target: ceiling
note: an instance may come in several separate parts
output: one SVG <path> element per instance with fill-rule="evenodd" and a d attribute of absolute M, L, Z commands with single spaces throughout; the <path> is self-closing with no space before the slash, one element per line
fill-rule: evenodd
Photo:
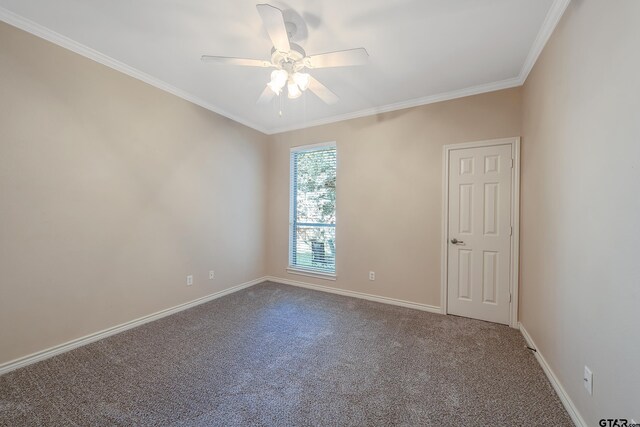
<path fill-rule="evenodd" d="M 311 70 L 311 74 L 341 97 L 337 104 L 329 106 L 307 91 L 299 100 L 275 99 L 270 105 L 257 105 L 256 101 L 269 79 L 271 69 L 233 66 L 200 62 L 201 54 L 269 59 L 271 44 L 256 9 L 256 1 L 238 0 L 109 0 L 0 0 L 0 19 L 265 133 L 273 133 L 521 85 L 570 0 L 310 0 L 268 1 L 286 12 L 285 16 L 297 22 L 304 36 L 299 42 L 309 55 L 364 46 L 370 55 L 369 65 Z"/>

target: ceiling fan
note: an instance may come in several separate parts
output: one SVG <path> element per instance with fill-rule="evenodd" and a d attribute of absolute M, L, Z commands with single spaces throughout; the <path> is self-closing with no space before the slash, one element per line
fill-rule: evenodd
<path fill-rule="evenodd" d="M 297 28 L 295 24 L 290 22 L 285 22 L 282 10 L 268 4 L 257 4 L 257 8 L 273 45 L 270 60 L 250 59 L 205 55 L 200 58 L 204 61 L 209 61 L 233 65 L 268 68 L 276 68 L 271 74 L 271 79 L 258 99 L 257 104 L 266 104 L 275 96 L 281 94 L 286 86 L 288 98 L 293 99 L 300 97 L 307 88 L 327 104 L 335 104 L 338 100 L 338 96 L 313 77 L 302 71 L 310 69 L 358 65 L 364 65 L 368 60 L 368 52 L 363 48 L 359 48 L 332 52 L 308 56 L 302 47 L 290 41 L 295 36 Z"/>

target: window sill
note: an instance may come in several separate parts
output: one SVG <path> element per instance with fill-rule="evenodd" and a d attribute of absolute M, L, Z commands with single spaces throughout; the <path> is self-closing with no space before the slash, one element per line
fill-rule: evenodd
<path fill-rule="evenodd" d="M 320 271 L 302 269 L 293 267 L 287 267 L 287 272 L 291 274 L 301 275 L 311 277 L 322 279 L 335 281 L 337 277 L 336 274 L 332 273 L 318 272 Z"/>

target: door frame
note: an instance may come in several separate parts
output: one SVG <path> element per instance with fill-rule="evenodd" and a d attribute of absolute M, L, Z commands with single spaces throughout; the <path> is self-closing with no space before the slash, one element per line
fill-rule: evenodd
<path fill-rule="evenodd" d="M 520 182 L 520 137 L 513 137 L 499 139 L 462 143 L 443 145 L 443 185 L 442 224 L 441 269 L 441 314 L 448 314 L 448 239 L 449 217 L 449 159 L 451 151 L 468 148 L 487 147 L 501 145 L 508 145 L 512 146 L 513 166 L 512 171 L 511 224 L 513 228 L 511 239 L 510 292 L 511 296 L 509 326 L 518 329 L 518 315 L 519 263 Z"/>

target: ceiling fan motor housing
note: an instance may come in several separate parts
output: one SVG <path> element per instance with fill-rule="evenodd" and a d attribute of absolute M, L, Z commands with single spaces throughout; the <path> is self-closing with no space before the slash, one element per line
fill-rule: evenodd
<path fill-rule="evenodd" d="M 290 72 L 296 72 L 305 67 L 304 61 L 303 61 L 306 56 L 304 49 L 300 46 L 294 43 L 290 43 L 290 52 L 281 52 L 272 47 L 272 53 L 271 60 L 273 65 L 280 69 L 284 69 Z"/>

